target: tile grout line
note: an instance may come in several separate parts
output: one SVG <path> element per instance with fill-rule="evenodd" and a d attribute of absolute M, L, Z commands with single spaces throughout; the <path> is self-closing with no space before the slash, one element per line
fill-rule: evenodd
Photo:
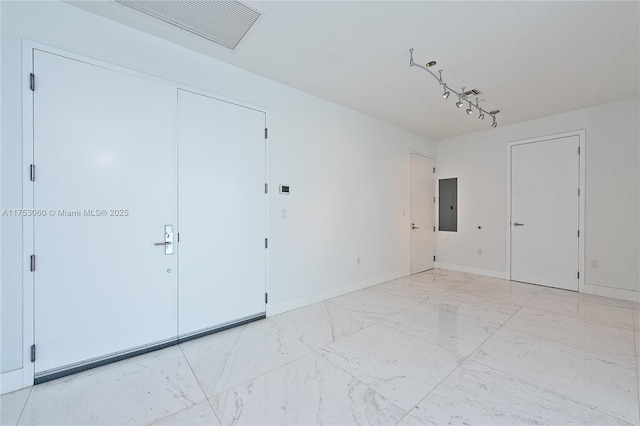
<path fill-rule="evenodd" d="M 25 410 L 28 402 L 31 397 L 31 395 L 33 391 L 33 385 L 32 385 L 29 390 L 29 392 L 26 398 L 19 415 L 16 421 L 16 425 L 20 424 L 20 420 L 21 420 Z"/>

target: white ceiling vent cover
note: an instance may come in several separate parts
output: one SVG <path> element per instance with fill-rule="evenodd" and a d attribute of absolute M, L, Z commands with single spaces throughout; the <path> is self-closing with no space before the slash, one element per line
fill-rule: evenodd
<path fill-rule="evenodd" d="M 237 1 L 231 0 L 222 1 L 200 0 L 114 0 L 118 3 L 163 21 L 204 38 L 229 49 L 234 50 L 253 25 L 261 15 L 259 12 Z"/>

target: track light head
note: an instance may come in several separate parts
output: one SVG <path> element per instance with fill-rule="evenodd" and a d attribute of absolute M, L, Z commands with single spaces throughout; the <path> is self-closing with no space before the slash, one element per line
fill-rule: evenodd
<path fill-rule="evenodd" d="M 478 118 L 478 119 L 483 120 L 485 115 L 483 114 L 485 113 L 480 110 L 480 112 Z"/>
<path fill-rule="evenodd" d="M 466 110 L 466 112 L 468 115 L 472 115 L 473 114 L 472 105 L 471 101 L 468 101 L 469 106 Z"/>
<path fill-rule="evenodd" d="M 462 102 L 461 95 L 458 95 L 459 99 L 456 103 L 457 104 L 455 104 L 457 108 L 462 108 L 463 104 Z"/>
<path fill-rule="evenodd" d="M 429 68 L 436 65 L 436 61 L 432 61 L 428 62 L 425 66 L 427 68 Z"/>
<path fill-rule="evenodd" d="M 447 86 L 445 83 L 444 86 L 444 91 L 441 98 L 446 99 L 450 96 L 450 92 L 447 88 Z"/>
<path fill-rule="evenodd" d="M 493 116 L 494 116 L 500 112 L 500 110 L 493 110 L 489 113 Z"/>
<path fill-rule="evenodd" d="M 497 121 L 496 123 L 495 119 L 491 125 L 492 128 L 496 128 L 497 126 Z"/>

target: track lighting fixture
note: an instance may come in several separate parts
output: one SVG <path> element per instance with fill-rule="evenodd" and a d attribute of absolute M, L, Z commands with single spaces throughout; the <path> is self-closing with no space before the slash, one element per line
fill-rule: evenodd
<path fill-rule="evenodd" d="M 424 66 L 414 62 L 413 55 L 414 49 L 410 49 L 410 66 L 415 66 L 426 71 L 434 77 L 443 88 L 442 98 L 447 100 L 451 93 L 453 93 L 458 96 L 458 100 L 455 104 L 458 109 L 462 108 L 464 104 L 463 101 L 468 102 L 468 108 L 465 110 L 468 115 L 473 115 L 474 109 L 478 111 L 478 119 L 483 120 L 486 114 L 489 114 L 492 118 L 492 122 L 491 127 L 497 127 L 496 115 L 501 111 L 499 110 L 487 111 L 479 106 L 479 101 L 484 100 L 476 98 L 475 104 L 470 101 L 466 96 L 480 94 L 477 90 L 472 90 L 466 93 L 464 86 L 460 92 L 453 89 L 444 82 L 442 78 L 442 70 L 439 70 L 437 76 L 430 68 L 436 65 L 436 61 L 429 61 Z"/>

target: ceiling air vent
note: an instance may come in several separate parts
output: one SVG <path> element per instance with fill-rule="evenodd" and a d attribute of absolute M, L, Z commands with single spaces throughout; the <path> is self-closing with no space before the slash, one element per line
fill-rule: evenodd
<path fill-rule="evenodd" d="M 464 94 L 465 97 L 473 96 L 477 96 L 481 94 L 481 92 L 477 89 L 470 89 L 472 90 L 465 91 Z"/>
<path fill-rule="evenodd" d="M 118 3 L 170 24 L 186 31 L 197 35 L 229 49 L 234 50 L 260 16 L 259 12 L 237 1 L 232 0 L 222 1 L 190 0 L 114 0 Z"/>

